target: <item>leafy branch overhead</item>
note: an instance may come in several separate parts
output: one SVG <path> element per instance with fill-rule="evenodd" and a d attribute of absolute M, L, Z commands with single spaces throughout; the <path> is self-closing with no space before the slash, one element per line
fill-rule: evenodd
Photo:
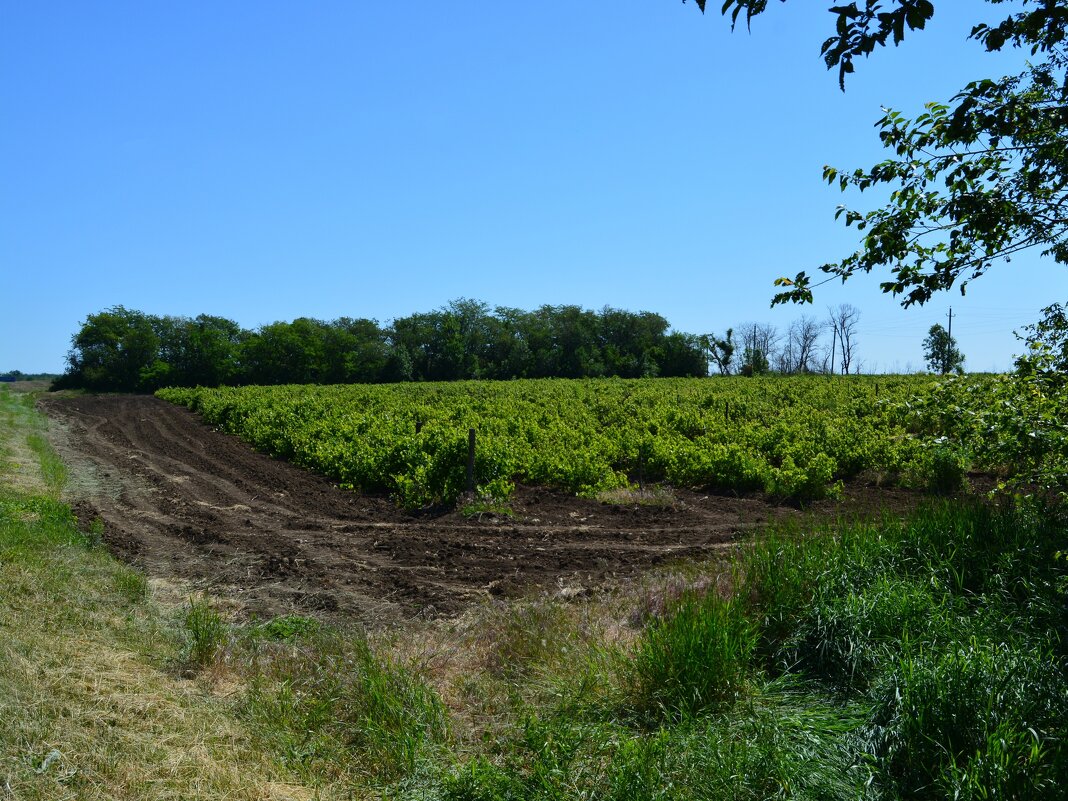
<path fill-rule="evenodd" d="M 868 0 L 860 5 L 856 2 L 831 7 L 827 10 L 836 16 L 836 33 L 823 42 L 821 53 L 828 68 L 838 67 L 840 86 L 844 89 L 845 75 L 854 72 L 854 58 L 860 56 L 867 57 L 879 46 L 885 46 L 891 38 L 896 46 L 904 39 L 906 30 L 922 30 L 934 13 L 934 4 L 928 0 L 896 0 L 890 10 L 883 10 L 886 4 L 877 0 Z M 767 0 L 725 0 L 721 8 L 722 13 L 731 17 L 733 28 L 744 15 L 747 26 L 751 25 L 752 19 L 765 11 L 768 5 Z M 698 7 L 704 12 L 707 0 L 696 0 Z"/>
<path fill-rule="evenodd" d="M 997 263 L 1033 247 L 1062 264 L 1068 263 L 1068 58 L 1064 45 L 1068 25 L 1068 0 L 1019 0 L 1018 9 L 995 24 L 975 24 L 969 37 L 991 53 L 1009 47 L 1023 50 L 1031 59 L 1018 74 L 972 81 L 947 103 L 930 102 L 915 120 L 887 108 L 877 124 L 880 140 L 892 156 L 871 168 L 846 171 L 826 166 L 824 180 L 844 191 L 887 187 L 891 193 L 886 205 L 866 212 L 840 205 L 835 216 L 862 234 L 860 248 L 840 261 L 819 267 L 828 277 L 816 283 L 806 271 L 775 281 L 781 289 L 772 302 L 812 302 L 812 288 L 835 278 L 846 280 L 856 274 L 888 269 L 889 275 L 880 285 L 884 292 L 902 296 L 902 305 L 922 304 L 938 292 L 958 285 L 963 294 L 968 283 Z M 935 12 L 928 0 L 867 1 L 829 7 L 836 18 L 836 35 L 823 42 L 822 54 L 829 68 L 838 67 L 840 83 L 854 68 L 854 58 L 871 54 L 879 46 L 902 41 L 907 31 L 922 29 Z M 744 16 L 747 23 L 768 8 L 767 0 L 726 0 L 721 8 L 735 23 Z M 999 6 L 1004 0 L 987 0 Z"/>

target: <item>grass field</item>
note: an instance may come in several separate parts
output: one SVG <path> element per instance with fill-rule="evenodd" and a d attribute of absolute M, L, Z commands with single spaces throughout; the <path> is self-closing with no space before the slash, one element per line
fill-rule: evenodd
<path fill-rule="evenodd" d="M 1065 722 L 1068 718 L 1068 571 L 1063 557 L 1068 527 L 1061 512 L 1033 501 L 937 500 L 904 518 L 858 521 L 815 520 L 771 530 L 714 562 L 668 566 L 607 593 L 569 601 L 549 597 L 489 602 L 456 619 L 418 622 L 371 636 L 295 615 L 257 621 L 228 619 L 223 599 L 185 598 L 114 561 L 101 547 L 91 522 L 80 527 L 58 496 L 63 477 L 47 447 L 46 426 L 28 402 L 0 389 L 6 484 L 0 496 L 0 714 L 0 778 L 15 798 L 106 798 L 751 799 L 1060 798 L 1068 781 Z"/>

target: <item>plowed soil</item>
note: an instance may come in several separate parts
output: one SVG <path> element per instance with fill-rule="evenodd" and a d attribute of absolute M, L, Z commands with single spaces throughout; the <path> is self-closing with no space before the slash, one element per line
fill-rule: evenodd
<path fill-rule="evenodd" d="M 103 537 L 111 551 L 154 576 L 236 599 L 246 614 L 261 616 L 297 612 L 353 620 L 376 627 L 414 616 L 450 616 L 485 598 L 537 592 L 578 593 L 672 560 L 711 553 L 745 532 L 799 512 L 756 497 L 734 497 L 677 491 L 672 505 L 604 504 L 545 489 L 519 486 L 510 504 L 514 517 L 412 514 L 399 510 L 387 499 L 343 491 L 323 477 L 256 452 L 238 439 L 210 428 L 187 410 L 148 396 L 49 396 L 39 402 L 51 419 L 54 444 L 70 468 L 72 501 L 82 521 L 103 520 Z M 871 500 L 862 494 L 851 505 L 865 507 Z"/>

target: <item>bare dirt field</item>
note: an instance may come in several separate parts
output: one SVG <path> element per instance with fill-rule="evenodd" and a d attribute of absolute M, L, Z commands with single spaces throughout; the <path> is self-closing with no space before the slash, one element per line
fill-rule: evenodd
<path fill-rule="evenodd" d="M 379 626 L 415 616 L 451 616 L 490 596 L 514 596 L 532 592 L 580 593 L 666 562 L 709 554 L 746 532 L 800 512 L 762 499 L 676 491 L 672 505 L 605 504 L 542 488 L 518 487 L 510 505 L 515 517 L 404 513 L 386 499 L 343 491 L 323 477 L 256 452 L 240 440 L 206 426 L 189 411 L 149 396 L 44 396 L 38 404 L 51 419 L 51 439 L 71 471 L 70 498 L 84 527 L 95 518 L 104 521 L 103 538 L 113 552 L 153 576 L 235 599 L 244 613 L 261 617 L 296 611 Z M 825 501 L 815 510 L 823 515 L 913 504 L 908 493 L 852 487 L 843 507 Z"/>

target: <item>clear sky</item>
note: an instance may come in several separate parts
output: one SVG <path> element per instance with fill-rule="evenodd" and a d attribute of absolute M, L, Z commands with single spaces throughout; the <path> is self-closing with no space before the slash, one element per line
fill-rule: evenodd
<path fill-rule="evenodd" d="M 942 0 L 929 29 L 861 64 L 843 95 L 819 58 L 819 44 L 834 28 L 819 0 L 774 3 L 748 34 L 718 15 L 675 0 L 412 3 L 320 0 L 316 2 L 41 2 L 0 4 L 0 370 L 61 371 L 71 337 L 88 314 L 118 304 L 156 314 L 227 316 L 248 327 L 299 317 L 371 317 L 383 322 L 462 297 L 524 308 L 567 303 L 659 312 L 679 330 L 703 334 L 753 320 L 785 326 L 801 313 L 825 317 L 827 305 L 850 301 L 861 309 L 859 356 L 868 371 L 919 369 L 925 332 L 953 306 L 953 330 L 972 370 L 1008 369 L 1017 346 L 1011 331 L 1033 320 L 1042 306 L 1068 299 L 1068 269 L 1030 255 L 999 266 L 969 288 L 907 311 L 879 292 L 875 275 L 819 290 L 814 307 L 768 309 L 774 278 L 845 256 L 857 239 L 832 218 L 844 196 L 821 182 L 822 166 L 863 167 L 884 158 L 873 128 L 882 104 L 916 114 L 923 101 L 947 99 L 968 80 L 1015 70 L 1021 55 L 987 55 L 965 38 L 973 22 L 995 18 L 1010 6 Z"/>

